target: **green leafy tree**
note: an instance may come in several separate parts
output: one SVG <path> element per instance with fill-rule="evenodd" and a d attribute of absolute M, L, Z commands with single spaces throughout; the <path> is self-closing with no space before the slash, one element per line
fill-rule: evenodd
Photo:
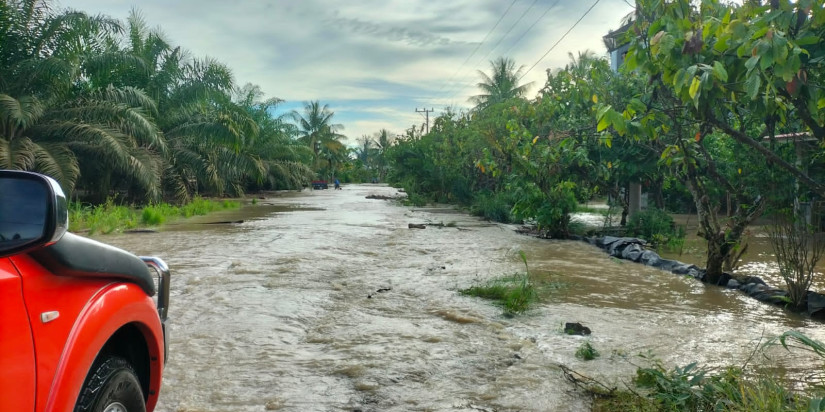
<path fill-rule="evenodd" d="M 737 249 L 746 226 L 762 213 L 770 194 L 768 185 L 757 187 L 745 185 L 742 177 L 757 167 L 767 171 L 762 182 L 769 184 L 771 175 L 789 174 L 819 194 L 825 194 L 825 186 L 809 176 L 770 144 L 780 132 L 807 132 L 821 142 L 825 137 L 821 107 L 825 105 L 819 85 L 823 74 L 825 11 L 820 3 L 812 1 L 749 1 L 740 6 L 710 0 L 694 3 L 684 0 L 669 2 L 639 0 L 633 29 L 629 30 L 631 45 L 626 62 L 628 70 L 637 70 L 650 78 L 650 87 L 622 110 L 605 105 L 597 115 L 600 130 L 611 126 L 620 135 L 668 142 L 662 160 L 683 178 L 693 196 L 704 236 L 708 243 L 707 270 L 709 281 L 714 282 L 720 278 L 724 263 Z M 737 206 L 730 219 L 718 217 L 717 187 L 731 194 Z M 735 144 L 736 158 L 723 158 L 709 149 L 717 139 L 731 139 Z M 720 163 L 735 161 L 737 174 L 725 173 Z"/>

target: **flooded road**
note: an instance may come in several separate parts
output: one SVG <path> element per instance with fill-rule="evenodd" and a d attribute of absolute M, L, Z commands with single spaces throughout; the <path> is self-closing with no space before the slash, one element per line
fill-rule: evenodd
<path fill-rule="evenodd" d="M 369 194 L 394 195 L 396 189 L 375 185 L 346 185 L 343 189 L 280 194 L 237 211 L 207 216 L 200 222 L 244 219 L 242 224 L 172 224 L 159 233 L 104 236 L 102 240 L 139 254 L 162 256 L 173 269 L 170 353 L 158 410 L 165 412 L 234 411 L 586 411 L 590 405 L 565 380 L 557 364 L 608 382 L 628 382 L 641 362 L 636 354 L 652 354 L 670 367 L 697 361 L 707 366 L 742 365 L 761 339 L 793 328 L 825 341 L 822 325 L 760 303 L 737 292 L 705 286 L 694 280 L 608 257 L 603 251 L 584 243 L 540 240 L 516 234 L 511 226 L 488 223 L 447 208 L 409 208 L 388 201 L 365 199 Z M 533 277 L 564 283 L 527 314 L 509 319 L 486 300 L 458 295 L 457 290 L 524 269 L 518 251 L 524 251 Z M 789 355 L 774 349 L 773 363 L 789 369 L 822 363 L 803 354 Z M 589 363 L 574 358 L 575 350 L 587 340 L 603 355 Z M 594 332 L 589 338 L 562 334 L 563 322 L 581 322 Z M 408 229 L 408 223 L 431 223 L 425 230 Z"/>

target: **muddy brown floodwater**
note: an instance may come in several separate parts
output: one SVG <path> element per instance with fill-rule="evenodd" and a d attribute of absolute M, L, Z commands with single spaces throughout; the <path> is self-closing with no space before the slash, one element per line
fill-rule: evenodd
<path fill-rule="evenodd" d="M 243 209 L 168 226 L 158 233 L 105 236 L 100 239 L 139 254 L 162 256 L 173 270 L 170 351 L 158 411 L 168 412 L 229 411 L 586 411 L 590 405 L 564 378 L 557 365 L 564 364 L 577 371 L 608 382 L 629 382 L 642 353 L 654 356 L 670 367 L 695 362 L 712 367 L 744 363 L 762 339 L 794 328 L 822 341 L 825 337 L 822 325 L 758 302 L 743 295 L 633 263 L 612 259 L 600 250 L 584 243 L 540 240 L 516 234 L 511 226 L 492 224 L 447 208 L 410 208 L 389 201 L 365 199 L 370 194 L 395 195 L 395 189 L 378 185 L 347 185 L 341 190 L 308 191 L 275 195 Z M 525 315 L 508 318 L 487 301 L 458 294 L 456 290 L 524 269 L 517 251 L 524 251 L 533 276 L 565 283 Z M 752 360 L 802 375 L 822 363 L 806 354 L 773 349 L 769 361 L 761 356 Z M 587 339 L 603 356 L 587 363 L 574 357 L 575 350 Z M 589 338 L 562 334 L 563 322 L 581 322 L 594 331 Z M 430 226 L 423 230 L 408 229 L 408 223 L 443 223 L 446 227 Z M 240 224 L 202 224 L 208 221 L 244 219 Z"/>

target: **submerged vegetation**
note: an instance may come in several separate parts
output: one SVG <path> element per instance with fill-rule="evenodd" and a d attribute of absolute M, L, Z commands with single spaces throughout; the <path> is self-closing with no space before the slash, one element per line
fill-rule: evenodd
<path fill-rule="evenodd" d="M 596 359 L 596 358 L 600 357 L 600 353 L 595 349 L 589 341 L 585 341 L 578 348 L 575 353 L 576 358 L 587 361 Z"/>
<path fill-rule="evenodd" d="M 478 285 L 459 291 L 464 295 L 478 297 L 495 301 L 496 304 L 502 307 L 506 315 L 520 314 L 528 310 L 530 305 L 537 301 L 538 297 L 535 286 L 529 280 L 527 275 L 523 274 L 511 275 L 491 280 L 482 285 Z"/>
<path fill-rule="evenodd" d="M 522 313 L 528 310 L 531 304 L 538 300 L 538 296 L 535 285 L 531 279 L 526 257 L 523 251 L 519 251 L 519 255 L 525 267 L 525 272 L 498 278 L 489 281 L 482 285 L 477 285 L 459 291 L 464 295 L 478 297 L 494 301 L 495 303 L 503 308 L 505 315 L 513 315 Z"/>
<path fill-rule="evenodd" d="M 544 279 L 539 279 L 530 273 L 526 255 L 523 251 L 519 251 L 519 256 L 524 266 L 524 272 L 517 273 L 492 279 L 482 284 L 473 286 L 459 291 L 461 295 L 477 297 L 490 300 L 502 308 L 505 316 L 513 316 L 528 311 L 532 305 L 541 300 L 546 292 L 557 289 L 562 286 L 561 282 Z"/>

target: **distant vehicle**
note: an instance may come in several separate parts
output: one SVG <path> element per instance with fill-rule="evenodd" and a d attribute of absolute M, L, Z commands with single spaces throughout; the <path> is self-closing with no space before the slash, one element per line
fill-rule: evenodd
<path fill-rule="evenodd" d="M 169 301 L 170 275 L 167 265 L 157 257 L 138 257 L 126 251 L 67 232 L 68 224 L 67 201 L 59 185 L 51 178 L 35 173 L 0 170 L 0 366 L 0 411 L 68 412 L 141 412 L 155 409 L 161 387 L 162 374 L 167 358 L 166 320 Z"/>
<path fill-rule="evenodd" d="M 328 189 L 328 182 L 324 180 L 316 180 L 311 182 L 312 188 L 316 190 L 327 189 Z"/>

